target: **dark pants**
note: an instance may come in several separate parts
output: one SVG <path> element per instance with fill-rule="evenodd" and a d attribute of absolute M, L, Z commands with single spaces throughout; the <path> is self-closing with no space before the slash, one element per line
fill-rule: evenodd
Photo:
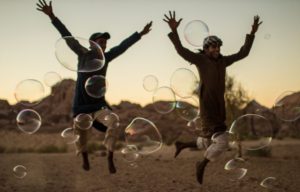
<path fill-rule="evenodd" d="M 102 132 L 106 132 L 107 128 L 106 126 L 99 122 L 95 120 L 94 122 L 93 120 L 93 125 L 92 126 L 98 131 Z"/>
<path fill-rule="evenodd" d="M 224 124 L 225 125 L 221 125 L 214 128 L 214 133 L 219 132 L 225 132 L 227 130 L 227 126 Z"/>

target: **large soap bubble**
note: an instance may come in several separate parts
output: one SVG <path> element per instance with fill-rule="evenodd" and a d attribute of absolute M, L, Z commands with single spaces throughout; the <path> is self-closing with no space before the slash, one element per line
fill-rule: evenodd
<path fill-rule="evenodd" d="M 197 77 L 191 70 L 184 68 L 179 68 L 173 73 L 171 77 L 170 84 L 171 87 L 175 93 L 175 94 L 179 96 L 179 97 L 186 98 L 192 97 L 192 96 L 197 94 L 198 92 L 199 84 L 199 80 L 198 82 Z"/>
<path fill-rule="evenodd" d="M 86 80 L 85 85 L 85 89 L 87 94 L 92 97 L 96 98 L 100 98 L 104 96 L 106 92 L 107 88 L 107 84 L 106 79 L 104 76 L 100 75 L 93 75 Z"/>
<path fill-rule="evenodd" d="M 256 150 L 264 148 L 268 146 L 271 142 L 273 134 L 273 131 L 272 126 L 269 120 L 264 117 L 260 115 L 254 114 L 247 114 L 239 117 L 233 122 L 230 128 L 229 133 L 231 134 L 231 138 L 233 143 L 231 143 L 232 146 L 236 146 L 238 144 L 242 144 L 243 148 L 247 150 Z"/>
<path fill-rule="evenodd" d="M 158 79 L 153 75 L 146 75 L 148 76 L 144 77 L 143 82 L 143 86 L 146 91 L 151 92 L 155 91 L 157 89 L 158 85 Z"/>
<path fill-rule="evenodd" d="M 74 122 L 75 126 L 80 129 L 85 130 L 87 130 L 91 128 L 93 123 L 93 119 L 91 115 L 82 113 L 80 114 L 79 114 L 75 117 Z"/>
<path fill-rule="evenodd" d="M 27 168 L 25 166 L 21 165 L 18 165 L 14 167 L 13 170 L 13 174 L 16 178 L 21 179 L 23 179 L 27 174 Z"/>
<path fill-rule="evenodd" d="M 60 81 L 61 83 L 62 78 L 59 74 L 53 71 L 49 71 L 51 72 L 47 72 L 44 76 L 44 83 L 49 87 L 51 87 L 59 83 Z"/>
<path fill-rule="evenodd" d="M 174 110 L 175 108 L 176 102 L 176 98 L 174 93 L 172 89 L 168 87 L 164 86 L 157 89 L 156 90 L 153 95 L 153 99 L 152 97 L 154 107 L 156 111 L 162 114 L 166 114 Z"/>
<path fill-rule="evenodd" d="M 109 114 L 104 117 L 104 121 L 103 123 L 108 126 L 108 127 L 112 129 L 116 129 L 118 128 L 120 124 L 120 120 L 118 115 L 117 114 L 112 112 L 112 113 Z"/>
<path fill-rule="evenodd" d="M 17 101 L 26 106 L 33 106 L 39 104 L 42 99 L 44 98 L 45 94 L 45 90 L 43 84 L 39 81 L 35 79 L 26 79 L 17 84 L 17 85 L 15 89 L 14 95 Z"/>
<path fill-rule="evenodd" d="M 209 30 L 208 25 L 204 22 L 200 20 L 193 20 L 188 23 L 187 24 L 184 29 L 184 35 L 185 39 L 189 44 L 193 46 L 200 47 L 203 45 L 203 41 L 205 37 L 209 36 Z"/>
<path fill-rule="evenodd" d="M 41 126 L 42 122 L 40 115 L 35 110 L 29 109 L 25 109 L 21 111 L 20 111 L 16 118 L 16 122 L 19 129 L 24 132 L 28 134 L 32 134 L 39 130 L 40 126 Z"/>
<path fill-rule="evenodd" d="M 126 145 L 126 147 L 124 147 L 121 151 L 122 155 L 124 160 L 130 163 L 136 162 L 140 156 L 140 154 L 138 152 L 138 148 L 134 145 Z"/>
<path fill-rule="evenodd" d="M 199 116 L 200 111 L 199 107 L 199 103 L 197 98 L 192 97 L 190 98 L 183 98 L 177 99 L 176 104 L 176 111 L 179 116 L 185 120 L 190 121 L 191 121 L 197 117 L 198 116 Z"/>
<path fill-rule="evenodd" d="M 224 169 L 225 169 L 227 174 L 227 178 L 228 178 L 233 181 L 242 179 L 246 174 L 248 170 L 244 167 L 245 165 L 245 160 L 241 158 L 235 158 L 230 160 L 225 164 Z"/>
<path fill-rule="evenodd" d="M 75 133 L 73 128 L 68 128 L 64 129 L 61 133 L 61 135 L 64 140 L 67 144 L 73 144 L 78 141 L 80 136 L 76 134 Z"/>
<path fill-rule="evenodd" d="M 138 150 L 139 153 L 143 155 L 149 154 L 158 151 L 162 146 L 162 137 L 158 129 L 154 123 L 149 120 L 148 120 L 144 118 L 138 117 L 134 119 L 133 119 L 131 123 L 126 127 L 125 132 L 125 137 L 127 145 L 136 146 Z"/>
<path fill-rule="evenodd" d="M 55 45 L 55 54 L 58 61 L 66 68 L 72 71 L 85 72 L 90 72 L 99 70 L 104 67 L 105 62 L 105 58 L 102 50 L 100 46 L 96 43 L 92 41 L 79 37 L 66 36 L 68 37 L 63 37 L 58 40 Z M 77 61 L 80 60 L 80 63 Z"/>
<path fill-rule="evenodd" d="M 262 180 L 264 181 L 261 181 L 260 186 L 265 187 L 263 188 L 271 189 L 269 190 L 277 188 L 278 183 L 277 182 L 276 178 L 274 177 L 268 177 Z"/>

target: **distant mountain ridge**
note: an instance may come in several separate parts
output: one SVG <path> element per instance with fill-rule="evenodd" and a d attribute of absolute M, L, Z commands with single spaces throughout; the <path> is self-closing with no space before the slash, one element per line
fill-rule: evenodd
<path fill-rule="evenodd" d="M 45 97 L 38 105 L 31 107 L 41 115 L 42 119 L 42 126 L 38 132 L 55 132 L 60 131 L 72 125 L 71 107 L 72 105 L 73 97 L 75 86 L 75 81 L 71 79 L 65 79 L 58 84 L 52 87 L 50 96 Z M 124 128 L 136 117 L 144 117 L 154 122 L 161 132 L 166 143 L 171 143 L 176 139 L 183 135 L 189 134 L 185 130 L 187 126 L 187 121 L 181 118 L 174 112 L 163 115 L 157 112 L 154 108 L 153 104 L 149 104 L 144 107 L 138 104 L 135 104 L 127 101 L 123 101 L 116 105 L 112 106 L 113 110 L 120 118 L 121 127 Z M 15 119 L 19 111 L 28 108 L 20 103 L 11 106 L 6 100 L 0 100 L 0 130 L 17 130 Z M 243 114 L 252 113 L 260 114 L 268 118 L 272 123 L 274 130 L 274 134 L 279 133 L 282 125 L 272 110 L 260 104 L 256 101 L 252 99 L 242 111 Z M 288 102 L 292 105 L 296 105 L 300 106 L 300 96 L 300 92 L 294 94 L 290 97 Z M 296 123 L 297 127 L 300 127 L 300 123 Z"/>

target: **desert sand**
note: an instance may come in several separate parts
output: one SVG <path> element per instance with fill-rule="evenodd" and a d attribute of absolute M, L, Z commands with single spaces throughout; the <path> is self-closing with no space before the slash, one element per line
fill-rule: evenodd
<path fill-rule="evenodd" d="M 253 192 L 275 191 L 286 192 L 300 192 L 300 140 L 293 140 L 285 139 L 272 142 L 272 157 L 259 157 L 245 156 L 246 161 L 244 165 L 248 170 L 247 174 L 240 180 L 232 179 L 234 176 L 224 169 L 226 162 L 234 157 L 235 151 L 227 151 L 221 158 L 207 166 L 203 185 L 198 184 L 195 177 L 195 163 L 202 159 L 203 151 L 193 151 L 188 149 L 184 151 L 174 160 L 173 155 L 175 150 L 174 146 L 163 146 L 161 150 L 150 155 L 144 156 L 138 160 L 136 166 L 133 166 L 124 160 L 120 152 L 116 153 L 115 158 L 117 173 L 113 175 L 109 174 L 106 161 L 106 157 L 102 156 L 100 152 L 96 152 L 90 155 L 91 171 L 85 171 L 81 169 L 81 157 L 77 157 L 73 152 L 52 154 L 34 153 L 4 153 L 0 154 L 1 173 L 0 176 L 0 192 L 52 192 L 56 191 L 73 192 L 159 192 L 177 191 L 180 192 L 184 191 L 189 192 Z M 21 164 L 27 168 L 27 175 L 21 179 L 14 177 L 13 172 L 13 167 Z M 270 189 L 263 188 L 260 183 L 263 179 L 269 177 L 276 177 L 274 188 Z"/>

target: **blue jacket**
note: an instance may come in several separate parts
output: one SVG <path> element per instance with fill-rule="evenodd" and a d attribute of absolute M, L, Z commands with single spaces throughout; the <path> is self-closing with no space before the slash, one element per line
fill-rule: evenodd
<path fill-rule="evenodd" d="M 76 83 L 75 92 L 72 109 L 74 117 L 81 113 L 91 113 L 97 111 L 103 107 L 109 107 L 106 101 L 104 96 L 100 98 L 96 98 L 89 96 L 86 92 L 85 87 L 85 83 L 88 78 L 95 75 L 101 75 L 105 77 L 106 75 L 108 64 L 114 59 L 123 53 L 131 46 L 138 41 L 141 37 L 139 33 L 136 32 L 124 40 L 117 46 L 114 47 L 107 52 L 104 53 L 105 59 L 105 63 L 104 67 L 99 70 L 91 72 L 77 72 L 77 79 Z M 87 59 L 96 58 L 97 54 L 93 50 L 89 50 L 80 45 L 76 39 L 69 38 L 67 42 L 68 46 L 78 55 L 78 67 Z M 52 23 L 60 33 L 63 37 L 72 36 L 72 35 L 61 21 L 57 18 L 52 20 Z"/>

